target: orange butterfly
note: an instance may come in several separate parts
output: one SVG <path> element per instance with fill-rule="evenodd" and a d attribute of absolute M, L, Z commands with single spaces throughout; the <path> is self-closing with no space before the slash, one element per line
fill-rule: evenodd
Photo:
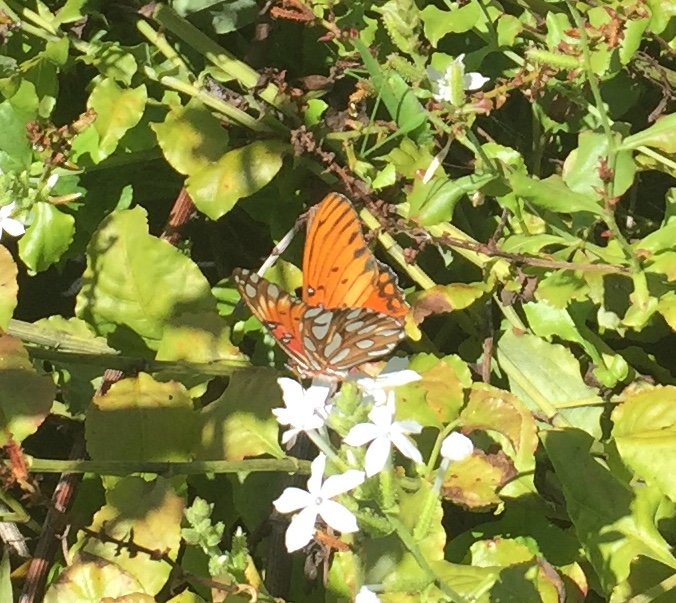
<path fill-rule="evenodd" d="M 303 377 L 322 377 L 335 380 L 344 378 L 349 369 L 391 352 L 404 335 L 403 319 L 409 309 L 392 271 L 378 262 L 366 244 L 358 215 L 347 198 L 336 193 L 330 193 L 310 212 L 303 258 L 304 281 L 301 299 L 294 297 L 250 270 L 238 268 L 233 273 L 235 285 L 252 312 L 266 327 L 289 356 L 293 370 Z"/>

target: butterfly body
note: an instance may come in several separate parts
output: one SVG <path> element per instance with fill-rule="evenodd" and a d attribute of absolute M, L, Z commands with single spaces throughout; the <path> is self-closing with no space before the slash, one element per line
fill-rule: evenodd
<path fill-rule="evenodd" d="M 347 198 L 331 193 L 313 210 L 309 220 L 303 262 L 304 282 L 301 300 L 296 298 L 252 271 L 238 268 L 233 274 L 235 285 L 255 316 L 259 319 L 289 356 L 293 370 L 302 377 L 320 377 L 331 380 L 344 379 L 349 369 L 391 352 L 404 335 L 403 320 L 408 308 L 396 283 L 396 278 L 389 268 L 381 266 L 367 247 L 356 212 Z"/>

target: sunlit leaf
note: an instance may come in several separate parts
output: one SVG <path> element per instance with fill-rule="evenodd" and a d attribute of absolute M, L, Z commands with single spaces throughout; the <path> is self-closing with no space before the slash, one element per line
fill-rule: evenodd
<path fill-rule="evenodd" d="M 217 161 L 192 174 L 186 182 L 186 187 L 197 208 L 209 217 L 215 220 L 229 212 L 239 199 L 250 196 L 270 182 L 281 168 L 284 154 L 288 150 L 286 145 L 276 140 L 257 141 L 245 146 L 228 152 Z"/>
<path fill-rule="evenodd" d="M 221 397 L 204 408 L 201 414 L 201 447 L 197 457 L 203 460 L 240 460 L 247 457 L 269 454 L 275 457 L 282 457 L 283 453 L 278 443 L 279 426 L 271 412 L 272 408 L 283 406 L 280 389 L 276 382 L 276 373 L 268 369 L 249 369 L 234 374 L 227 389 Z"/>
<path fill-rule="evenodd" d="M 140 581 L 118 565 L 97 557 L 83 555 L 82 559 L 71 565 L 63 571 L 55 582 L 51 584 L 44 597 L 44 603 L 61 603 L 65 601 L 72 603 L 91 603 L 108 599 L 118 601 L 120 596 L 133 595 L 138 596 L 137 603 L 154 603 L 154 598 L 145 593 Z"/>
<path fill-rule="evenodd" d="M 2 245 L 0 245 L 0 330 L 6 329 L 16 307 L 18 288 L 17 279 L 18 269 L 9 251 Z"/>
<path fill-rule="evenodd" d="M 96 326 L 99 333 L 109 335 L 124 325 L 143 339 L 150 348 L 157 347 L 165 326 L 174 317 L 187 312 L 209 311 L 215 308 L 215 300 L 211 294 L 208 282 L 194 263 L 169 244 L 148 234 L 145 211 L 138 207 L 130 210 L 116 212 L 103 222 L 91 240 L 87 250 L 87 268 L 83 276 L 83 286 L 77 298 L 76 311 L 79 317 Z"/>
<path fill-rule="evenodd" d="M 176 382 L 162 383 L 156 381 L 149 375 L 141 372 L 137 377 L 124 379 L 113 384 L 105 394 L 95 396 L 87 413 L 86 429 L 87 449 L 92 458 L 99 460 L 174 461 L 189 460 L 196 446 L 198 417 L 188 393 L 182 385 Z"/>
<path fill-rule="evenodd" d="M 6 445 L 11 439 L 19 443 L 37 430 L 48 414 L 55 396 L 55 388 L 49 376 L 37 374 L 21 341 L 9 335 L 0 333 L 0 445 Z"/>
<path fill-rule="evenodd" d="M 98 509 L 88 530 L 104 533 L 106 539 L 84 538 L 84 534 L 79 533 L 83 551 L 114 563 L 125 571 L 142 585 L 142 592 L 154 595 L 158 593 L 169 577 L 172 567 L 169 561 L 153 557 L 164 555 L 171 560 L 176 560 L 181 542 L 181 524 L 185 500 L 173 491 L 170 481 L 159 477 L 152 481 L 147 481 L 140 477 L 126 477 L 116 483 L 113 489 L 106 493 L 107 504 Z M 119 546 L 119 542 L 131 543 L 129 547 Z"/>

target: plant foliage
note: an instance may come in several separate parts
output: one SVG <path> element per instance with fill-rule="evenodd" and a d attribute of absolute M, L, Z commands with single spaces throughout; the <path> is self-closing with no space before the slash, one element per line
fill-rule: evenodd
<path fill-rule="evenodd" d="M 674 114 L 676 15 L 666 0 L 612 0 L 606 3 L 376 0 L 175 1 L 0 0 L 0 350 L 0 437 L 5 453 L 0 494 L 1 521 L 17 523 L 28 542 L 52 543 L 47 565 L 23 585 L 12 572 L 20 560 L 7 552 L 0 566 L 0 599 L 55 603 L 105 601 L 193 603 L 209 601 L 352 601 L 365 584 L 383 601 L 660 602 L 676 601 L 676 337 L 676 118 Z M 397 421 L 416 421 L 425 429 L 414 437 L 426 466 L 395 455 L 392 467 L 342 500 L 359 521 L 358 534 L 327 535 L 288 560 L 271 503 L 309 465 L 283 450 L 273 410 L 283 404 L 276 378 L 284 371 L 284 358 L 259 323 L 242 310 L 229 275 L 237 265 L 257 269 L 305 211 L 331 189 L 353 199 L 383 261 L 395 268 L 412 308 L 398 353 L 422 378 L 397 389 Z M 350 383 L 341 389 L 334 438 L 338 464 L 361 461 L 340 439 L 368 415 Z M 440 441 L 455 428 L 471 438 L 476 450 L 438 477 Z M 301 235 L 266 276 L 290 291 L 300 286 Z M 71 472 L 70 511 L 59 517 L 51 473 Z M 84 440 L 87 454 L 66 461 Z M 488 80 L 480 88 L 467 82 L 479 74 Z"/>

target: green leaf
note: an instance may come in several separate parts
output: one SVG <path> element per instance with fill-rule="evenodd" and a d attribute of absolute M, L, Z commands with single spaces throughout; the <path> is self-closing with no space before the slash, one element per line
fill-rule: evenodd
<path fill-rule="evenodd" d="M 544 567 L 542 563 L 523 541 L 507 538 L 499 538 L 495 540 L 485 540 L 477 542 L 471 546 L 472 564 L 482 567 L 490 567 L 501 568 L 499 578 L 490 590 L 490 600 L 500 601 L 505 600 L 525 601 L 536 597 L 538 601 L 555 603 L 560 600 L 559 595 L 565 588 L 560 576 L 549 568 Z"/>
<path fill-rule="evenodd" d="M 13 171 L 20 172 L 28 168 L 32 158 L 32 150 L 29 142 L 26 136 L 25 125 L 9 101 L 0 103 L 0 132 L 2 132 L 2 136 L 0 136 L 0 171 L 5 172 L 9 172 Z"/>
<path fill-rule="evenodd" d="M 411 88 L 400 75 L 392 71 L 385 71 L 372 56 L 368 48 L 358 37 L 351 41 L 359 53 L 373 81 L 373 85 L 381 98 L 391 117 L 397 124 L 400 134 L 410 133 L 413 139 L 418 142 L 429 137 L 429 125 L 427 121 L 427 112 L 418 100 Z"/>
<path fill-rule="evenodd" d="M 474 383 L 470 391 L 468 402 L 461 414 L 461 423 L 465 430 L 475 430 L 492 431 L 503 435 L 509 443 L 514 453 L 521 458 L 529 458 L 534 466 L 533 456 L 538 444 L 536 424 L 531 412 L 527 408 L 514 394 L 482 383 Z"/>
<path fill-rule="evenodd" d="M 17 280 L 18 269 L 9 251 L 2 245 L 0 245 L 0 331 L 6 330 L 17 304 L 18 287 Z"/>
<path fill-rule="evenodd" d="M 641 146 L 645 146 L 655 148 L 668 154 L 672 154 L 676 153 L 676 114 L 672 113 L 663 117 L 657 121 L 651 126 L 640 132 L 625 138 L 619 148 L 620 150 L 631 149 L 635 149 Z"/>
<path fill-rule="evenodd" d="M 239 199 L 251 196 L 269 183 L 281 169 L 284 155 L 288 149 L 288 145 L 277 140 L 272 139 L 265 141 L 258 141 L 226 153 L 216 162 L 191 175 L 186 182 L 186 187 L 196 207 L 211 219 L 216 220 L 230 211 Z"/>
<path fill-rule="evenodd" d="M 410 301 L 414 308 L 415 321 L 419 323 L 426 317 L 430 315 L 456 311 L 465 309 L 486 294 L 486 285 L 482 283 L 455 283 L 447 285 L 436 285 L 410 296 Z"/>
<path fill-rule="evenodd" d="M 129 52 L 127 47 L 122 46 L 119 42 L 100 42 L 90 41 L 90 51 L 79 58 L 86 64 L 94 66 L 100 73 L 111 81 L 119 82 L 126 87 L 131 85 L 133 77 L 138 71 L 138 64 L 132 53 Z"/>
<path fill-rule="evenodd" d="M 107 78 L 102 81 L 94 88 L 88 100 L 87 107 L 96 111 L 97 116 L 93 126 L 99 137 L 98 154 L 92 154 L 93 160 L 97 163 L 109 156 L 116 150 L 121 139 L 125 133 L 139 123 L 145 110 L 147 99 L 147 90 L 145 84 L 133 89 L 123 89 L 118 86 L 113 79 Z"/>
<path fill-rule="evenodd" d="M 413 191 L 407 196 L 411 205 L 410 216 L 422 225 L 430 226 L 451 220 L 455 206 L 462 197 L 477 190 L 497 179 L 495 175 L 488 173 L 484 174 L 473 174 L 459 178 L 455 180 L 450 180 L 443 176 L 435 177 L 425 185 L 420 179 L 414 182 Z"/>
<path fill-rule="evenodd" d="M 5 548 L 0 561 L 0 599 L 6 601 L 12 601 L 13 599 L 11 577 L 10 552 L 10 548 L 9 546 Z"/>
<path fill-rule="evenodd" d="M 598 196 L 598 191 L 603 189 L 604 182 L 601 176 L 601 170 L 604 163 L 610 168 L 614 169 L 613 192 L 618 197 L 625 193 L 633 183 L 636 170 L 636 165 L 629 151 L 616 153 L 614 166 L 608 164 L 609 143 L 607 135 L 590 132 L 584 132 L 580 134 L 578 147 L 572 151 L 566 159 L 562 176 L 564 183 L 574 192 L 591 196 Z"/>
<path fill-rule="evenodd" d="M 175 170 L 184 175 L 196 174 L 201 170 L 217 162 L 227 152 L 229 141 L 229 135 L 218 120 L 196 99 L 192 99 L 187 106 L 175 109 L 168 113 L 164 122 L 151 124 L 166 159 Z"/>
<path fill-rule="evenodd" d="M 597 200 L 598 194 L 586 194 L 576 193 L 566 186 L 561 177 L 554 175 L 542 180 L 536 180 L 523 173 L 518 172 L 512 174 L 508 179 L 514 193 L 529 202 L 538 207 L 560 213 L 572 213 L 586 211 L 596 215 L 602 215 L 603 209 Z"/>
<path fill-rule="evenodd" d="M 622 380 L 626 379 L 629 373 L 629 366 L 622 356 L 616 353 L 599 337 L 590 331 L 582 321 L 574 321 L 569 312 L 561 308 L 556 308 L 547 303 L 524 303 L 524 309 L 530 326 L 536 335 L 546 338 L 557 336 L 563 340 L 578 343 L 583 347 L 595 365 L 593 373 L 607 387 L 613 387 Z"/>
<path fill-rule="evenodd" d="M 515 43 L 517 36 L 520 35 L 524 27 L 523 23 L 515 16 L 508 14 L 504 14 L 499 17 L 496 28 L 498 36 L 497 45 L 502 46 L 512 47 Z"/>
<path fill-rule="evenodd" d="M 37 374 L 21 341 L 7 334 L 0 334 L 0 415 L 0 447 L 8 444 L 12 439 L 19 444 L 27 437 L 35 433 L 50 411 L 56 392 L 50 377 Z"/>
<path fill-rule="evenodd" d="M 145 553 L 140 553 L 117 543 L 131 541 L 137 546 L 160 552 L 170 560 L 177 558 L 181 542 L 181 524 L 185 502 L 183 498 L 175 493 L 169 480 L 159 477 L 149 481 L 137 476 L 121 478 L 106 495 L 106 504 L 95 513 L 90 530 L 104 533 L 112 542 L 80 535 L 80 542 L 75 544 L 83 552 L 113 562 L 132 576 L 143 586 L 139 592 L 156 595 L 166 582 L 173 565 L 164 559 L 156 559 Z"/>
<path fill-rule="evenodd" d="M 421 375 L 421 379 L 397 388 L 397 420 L 417 420 L 421 425 L 441 428 L 446 424 L 457 419 L 465 402 L 464 389 L 471 385 L 471 374 L 468 366 L 458 356 L 449 356 L 440 359 L 432 354 L 418 354 L 412 358 L 408 368 L 415 371 Z"/>
<path fill-rule="evenodd" d="M 619 54 L 622 65 L 628 65 L 643 42 L 643 35 L 650 24 L 650 18 L 635 18 L 639 15 L 635 15 L 634 18 L 628 19 L 624 24 L 623 35 L 620 41 L 620 50 Z"/>
<path fill-rule="evenodd" d="M 73 240 L 75 229 L 75 220 L 73 216 L 63 212 L 50 203 L 42 202 L 36 202 L 32 210 L 33 222 L 19 242 L 20 256 L 30 270 L 35 273 L 44 271 L 57 262 L 69 247 Z"/>
<path fill-rule="evenodd" d="M 151 596 L 143 593 L 143 586 L 132 574 L 124 570 L 118 565 L 97 557 L 90 557 L 83 561 L 79 561 L 65 568 L 58 577 L 49 587 L 45 595 L 43 603 L 62 603 L 66 600 L 70 603 L 92 603 L 93 601 L 118 600 L 122 597 L 133 596 L 133 603 L 154 603 L 155 599 Z"/>
<path fill-rule="evenodd" d="M 167 242 L 149 235 L 145 210 L 138 207 L 112 213 L 94 234 L 87 249 L 87 267 L 83 275 L 83 286 L 76 301 L 76 314 L 94 326 L 100 334 L 111 335 L 124 326 L 142 337 L 146 345 L 156 348 L 163 335 L 164 327 L 172 318 L 187 312 L 209 311 L 215 309 L 215 300 L 211 294 L 208 281 L 193 262 Z"/>
<path fill-rule="evenodd" d="M 221 397 L 204 408 L 201 414 L 201 448 L 197 455 L 200 460 L 241 460 L 245 458 L 267 454 L 280 459 L 284 454 L 278 443 L 279 424 L 271 413 L 271 409 L 282 405 L 281 392 L 276 381 L 277 373 L 269 369 L 246 369 L 233 374 L 227 389 Z"/>
<path fill-rule="evenodd" d="M 183 386 L 178 382 L 160 383 L 147 374 L 141 372 L 137 377 L 123 379 L 113 384 L 105 394 L 96 394 L 88 410 L 85 425 L 88 452 L 94 460 L 158 461 L 186 461 L 190 459 L 196 446 L 198 417 L 193 408 L 192 400 Z"/>
<path fill-rule="evenodd" d="M 612 417 L 614 426 L 612 434 L 621 457 L 626 465 L 649 484 L 657 487 L 674 502 L 676 502 L 676 481 L 674 471 L 676 464 L 676 386 L 657 386 L 628 396 L 613 412 Z"/>
<path fill-rule="evenodd" d="M 570 350 L 561 345 L 549 343 L 535 336 L 528 334 L 517 335 L 508 329 L 499 340 L 497 353 L 499 364 L 508 376 L 511 385 L 510 390 L 531 408 L 550 416 L 557 411 L 571 424 L 588 432 L 597 437 L 601 435 L 600 419 L 603 411 L 597 391 L 584 383 L 579 363 Z"/>
<path fill-rule="evenodd" d="M 666 565 L 665 571 L 676 571 L 676 560 L 670 552 L 670 548 L 655 526 L 656 505 L 651 500 L 651 494 L 645 487 L 633 489 L 617 478 L 603 465 L 595 459 L 590 450 L 594 442 L 591 435 L 576 429 L 546 431 L 541 436 L 547 454 L 552 463 L 566 500 L 567 511 L 586 554 L 600 580 L 605 593 L 609 595 L 621 584 L 631 579 L 630 575 L 640 576 L 645 566 L 654 560 Z M 616 600 L 628 600 L 628 596 Z"/>
<path fill-rule="evenodd" d="M 474 28 L 480 20 L 485 20 L 485 16 L 481 9 L 481 5 L 477 2 L 472 1 L 463 6 L 460 6 L 451 11 L 447 11 L 441 10 L 435 6 L 431 5 L 426 6 L 420 14 L 424 24 L 424 31 L 425 35 L 433 47 L 436 47 L 440 39 L 447 35 L 452 33 L 457 34 L 468 32 Z"/>
<path fill-rule="evenodd" d="M 62 360 L 54 361 L 52 376 L 60 394 L 60 399 L 73 416 L 79 415 L 85 411 L 91 402 L 101 377 L 104 371 L 103 367 L 84 363 L 78 360 L 77 355 L 71 363 L 67 361 L 69 355 L 64 355 Z M 58 342 L 61 333 L 79 337 L 84 351 L 86 351 L 84 341 L 91 341 L 96 349 L 101 349 L 101 344 L 105 345 L 105 340 L 96 337 L 92 327 L 80 319 L 73 317 L 68 319 L 58 315 L 53 315 L 35 322 L 33 326 L 47 328 L 47 333 L 55 337 Z"/>

